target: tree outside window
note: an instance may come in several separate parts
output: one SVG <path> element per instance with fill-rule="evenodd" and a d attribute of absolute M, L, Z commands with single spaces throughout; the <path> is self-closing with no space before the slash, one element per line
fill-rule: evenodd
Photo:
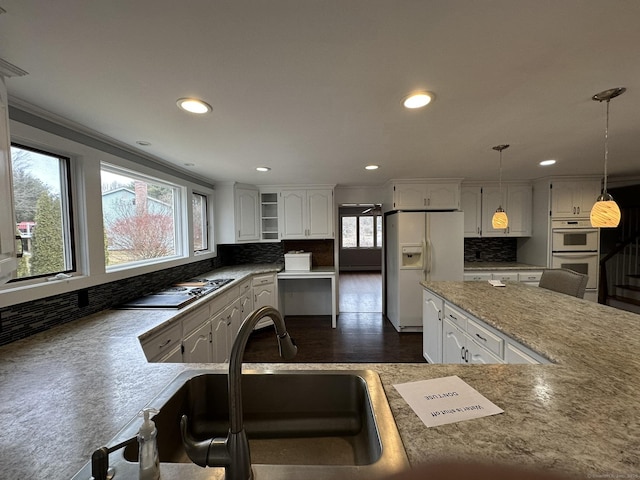
<path fill-rule="evenodd" d="M 132 173 L 121 172 L 114 168 L 103 166 L 101 171 L 102 189 L 103 221 L 105 232 L 107 256 L 106 267 L 175 256 L 177 252 L 176 239 L 176 199 L 178 195 L 178 187 L 138 177 Z"/>
<path fill-rule="evenodd" d="M 74 271 L 74 254 L 72 228 L 72 213 L 69 192 L 69 158 L 17 144 L 12 144 L 11 151 L 14 208 L 16 216 L 16 234 L 20 237 L 22 256 L 19 262 L 16 280 L 52 275 Z"/>

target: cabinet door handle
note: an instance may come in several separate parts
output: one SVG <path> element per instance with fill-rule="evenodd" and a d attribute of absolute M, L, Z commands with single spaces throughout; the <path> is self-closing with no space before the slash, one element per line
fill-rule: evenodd
<path fill-rule="evenodd" d="M 465 360 L 465 347 L 461 347 L 461 359 L 464 360 Z"/>
<path fill-rule="evenodd" d="M 465 351 L 465 358 L 464 358 L 466 363 L 469 363 L 469 352 L 466 348 Z"/>
<path fill-rule="evenodd" d="M 580 208 L 578 205 L 577 209 L 577 213 L 580 214 Z"/>
<path fill-rule="evenodd" d="M 488 341 L 487 340 L 487 339 L 482 337 L 480 334 L 476 333 L 476 335 L 478 338 L 484 342 Z"/>

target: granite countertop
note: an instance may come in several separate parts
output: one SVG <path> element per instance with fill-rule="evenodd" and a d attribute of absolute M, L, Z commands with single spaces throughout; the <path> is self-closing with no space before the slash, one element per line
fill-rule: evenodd
<path fill-rule="evenodd" d="M 438 282 L 425 284 L 433 291 L 557 362 L 553 365 L 502 365 L 474 366 L 410 364 L 248 364 L 247 368 L 259 370 L 290 369 L 371 369 L 379 373 L 411 464 L 447 457 L 514 463 L 587 477 L 636 475 L 639 470 L 640 429 L 637 412 L 640 362 L 636 353 L 640 343 L 632 334 L 640 316 L 511 282 L 503 289 L 495 289 L 482 282 Z M 69 478 L 88 461 L 93 450 L 107 442 L 179 373 L 194 367 L 226 372 L 224 364 L 148 364 L 137 337 L 177 314 L 167 310 L 110 310 L 58 327 L 0 348 L 0 424 L 4 430 L 0 442 L 1 478 Z M 504 414 L 427 429 L 394 388 L 394 384 L 456 374 L 504 410 Z M 216 270 L 213 275 L 239 277 L 263 271 L 278 271 L 272 266 L 248 266 L 243 269 Z"/>
<path fill-rule="evenodd" d="M 485 270 L 489 271 L 508 270 L 519 270 L 523 271 L 530 270 L 543 270 L 547 267 L 517 262 L 496 262 L 485 261 L 481 262 L 464 262 L 464 270 L 468 271 Z"/>

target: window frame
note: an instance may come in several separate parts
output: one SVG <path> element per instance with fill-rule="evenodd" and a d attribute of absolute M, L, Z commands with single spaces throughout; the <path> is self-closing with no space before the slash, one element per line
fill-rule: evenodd
<path fill-rule="evenodd" d="M 382 249 L 383 245 L 378 245 L 378 241 L 377 230 L 378 224 L 382 225 L 383 221 L 382 214 L 377 212 L 361 213 L 350 213 L 345 212 L 340 214 L 340 248 L 346 250 L 354 251 L 355 250 L 377 250 Z M 373 246 L 360 246 L 360 217 L 373 217 L 373 228 L 372 232 L 373 240 Z M 356 240 L 356 246 L 352 247 L 345 247 L 343 241 L 343 219 L 347 217 L 356 218 L 356 230 L 355 234 Z"/>
<path fill-rule="evenodd" d="M 175 243 L 174 254 L 157 258 L 138 260 L 128 262 L 114 265 L 106 265 L 106 258 L 104 264 L 104 269 L 107 274 L 113 272 L 131 269 L 148 265 L 157 265 L 173 261 L 179 259 L 188 259 L 190 256 L 188 247 L 189 243 L 189 234 L 187 226 L 191 223 L 183 220 L 188 216 L 188 209 L 186 205 L 186 187 L 182 185 L 126 167 L 104 161 L 100 161 L 99 170 L 101 177 L 103 171 L 117 175 L 125 176 L 134 180 L 138 180 L 164 187 L 171 188 L 174 192 L 172 201 L 174 228 L 174 239 Z M 105 228 L 104 217 L 104 210 L 102 213 L 102 222 L 103 228 Z M 102 190 L 100 196 L 102 200 Z"/>
<path fill-rule="evenodd" d="M 191 200 L 197 195 L 203 198 L 204 210 L 202 217 L 203 217 L 203 240 L 206 236 L 206 243 L 202 249 L 196 249 L 195 244 L 195 224 L 191 225 L 191 237 L 193 241 L 193 246 L 192 250 L 195 256 L 211 252 L 212 250 L 211 245 L 212 233 L 210 227 L 213 223 L 210 218 L 212 208 L 210 195 L 195 190 L 191 190 Z M 191 202 L 191 220 L 194 220 L 193 202 Z"/>
<path fill-rule="evenodd" d="M 72 157 L 57 152 L 53 149 L 46 149 L 29 145 L 28 142 L 10 140 L 10 148 L 17 148 L 33 152 L 42 155 L 53 157 L 59 160 L 60 176 L 61 181 L 60 190 L 61 214 L 64 231 L 66 226 L 66 234 L 63 235 L 63 245 L 65 258 L 69 259 L 68 263 L 70 268 L 61 271 L 10 279 L 6 284 L 26 284 L 26 282 L 54 277 L 59 274 L 69 275 L 78 274 L 78 253 L 77 245 L 75 215 L 74 180 L 72 172 L 74 168 Z M 11 195 L 12 200 L 15 212 L 15 197 Z M 17 229 L 17 219 L 14 215 L 14 220 Z M 63 196 L 67 201 L 62 201 Z M 13 161 L 10 154 L 10 161 Z M 12 171 L 14 171 L 12 162 Z"/>
<path fill-rule="evenodd" d="M 15 143 L 70 158 L 70 167 L 72 200 L 76 271 L 68 277 L 60 278 L 47 277 L 20 281 L 0 284 L 0 308 L 39 300 L 46 297 L 73 292 L 98 285 L 162 271 L 185 265 L 216 259 L 218 252 L 215 233 L 216 200 L 213 182 L 188 174 L 121 144 L 95 137 L 77 129 L 76 124 L 64 129 L 57 118 L 49 119 L 41 116 L 36 111 L 32 117 L 18 108 L 9 113 L 9 144 Z M 179 214 L 184 222 L 184 256 L 168 260 L 105 272 L 104 243 L 100 186 L 100 163 L 107 164 L 179 186 L 184 188 L 183 211 Z M 188 195 L 193 189 L 208 196 L 209 224 L 209 250 L 194 254 L 190 237 L 191 220 L 190 199 Z"/>

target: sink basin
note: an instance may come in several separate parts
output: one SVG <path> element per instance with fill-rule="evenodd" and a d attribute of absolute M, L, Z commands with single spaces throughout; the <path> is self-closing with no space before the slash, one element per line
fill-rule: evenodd
<path fill-rule="evenodd" d="M 249 440 L 253 472 L 256 479 L 295 478 L 315 479 L 372 478 L 397 472 L 408 467 L 408 462 L 378 375 L 372 371 L 312 371 L 243 372 L 242 389 L 244 426 Z M 158 446 L 163 480 L 173 478 L 224 478 L 224 468 L 201 468 L 191 462 L 183 448 L 180 430 L 180 419 L 184 413 L 189 417 L 189 431 L 198 440 L 226 436 L 229 427 L 227 374 L 200 370 L 191 370 L 179 375 L 148 405 L 160 411 L 154 418 L 158 431 Z M 120 468 L 137 467 L 138 449 L 134 443 L 110 455 L 111 465 Z M 108 445 L 113 445 L 136 434 L 141 420 L 137 417 Z"/>
<path fill-rule="evenodd" d="M 242 376 L 244 426 L 250 443 L 252 463 L 286 464 L 359 465 L 371 464 L 381 459 L 382 447 L 365 381 L 361 376 L 338 374 L 257 374 Z M 158 447 L 161 462 L 192 463 L 183 448 L 179 426 L 182 415 L 186 414 L 190 420 L 189 430 L 197 440 L 226 436 L 229 426 L 227 376 L 218 374 L 203 374 L 187 379 L 161 408 L 159 414 L 153 417 L 159 432 Z M 125 450 L 125 459 L 137 462 L 137 445 L 133 444 Z"/>

